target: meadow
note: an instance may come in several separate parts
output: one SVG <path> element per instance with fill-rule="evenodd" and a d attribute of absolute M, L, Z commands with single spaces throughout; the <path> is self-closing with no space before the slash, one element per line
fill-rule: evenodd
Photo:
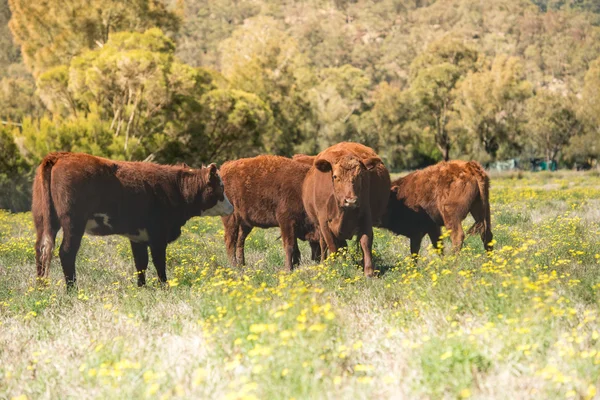
<path fill-rule="evenodd" d="M 462 253 L 443 255 L 425 239 L 420 257 L 415 264 L 409 256 L 409 240 L 378 229 L 375 233 L 374 250 L 380 278 L 364 279 L 355 242 L 320 265 L 310 262 L 310 248 L 301 241 L 303 262 L 292 274 L 283 272 L 283 252 L 277 229 L 255 229 L 247 241 L 247 267 L 229 268 L 224 247 L 220 218 L 193 219 L 185 226 L 182 237 L 168 247 L 168 287 L 159 287 L 151 264 L 146 288 L 136 288 L 133 263 L 128 241 L 119 237 L 85 237 L 77 262 L 78 289 L 68 294 L 57 257 L 53 262 L 49 286 L 35 284 L 34 237 L 30 213 L 14 214 L 0 211 L 0 399 L 141 398 L 278 399 L 398 398 L 587 399 L 597 397 L 600 380 L 600 174 L 560 172 L 492 175 L 491 203 L 495 250 L 486 255 L 478 236 L 468 238 Z M 470 216 L 463 224 L 466 229 L 471 222 Z"/>

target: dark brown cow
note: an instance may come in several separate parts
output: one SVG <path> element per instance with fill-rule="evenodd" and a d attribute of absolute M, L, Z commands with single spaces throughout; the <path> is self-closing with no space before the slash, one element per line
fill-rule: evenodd
<path fill-rule="evenodd" d="M 311 219 L 320 228 L 322 258 L 324 258 L 326 247 L 331 252 L 335 252 L 347 240 L 357 235 L 363 251 L 364 274 L 371 277 L 374 273 L 372 258 L 373 225 L 378 222 L 385 212 L 389 197 L 390 183 L 389 173 L 376 153 L 370 148 L 358 143 L 341 142 L 323 151 L 314 159 L 314 163 L 305 179 L 303 187 L 303 199 L 306 211 Z M 309 158 L 300 155 L 295 158 L 300 162 L 308 162 Z"/>
<path fill-rule="evenodd" d="M 296 238 L 310 240 L 313 260 L 320 257 L 319 234 L 307 216 L 302 201 L 302 183 L 310 167 L 287 158 L 276 156 L 264 155 L 256 157 L 227 162 L 221 167 L 221 173 L 225 186 L 225 191 L 235 208 L 233 215 L 222 217 L 225 230 L 225 241 L 231 264 L 235 266 L 245 264 L 244 249 L 245 239 L 254 227 L 267 228 L 280 226 L 282 241 L 286 255 L 285 268 L 290 271 L 301 260 Z"/>
<path fill-rule="evenodd" d="M 138 286 L 145 285 L 145 272 L 148 266 L 148 246 L 160 281 L 166 282 L 165 260 L 167 244 L 178 238 L 186 221 L 195 216 L 228 215 L 234 210 L 226 195 L 215 163 L 197 170 L 181 166 L 166 166 L 149 163 L 113 161 L 85 154 L 69 153 L 50 153 L 43 160 L 38 168 L 33 187 L 32 213 L 37 232 L 36 253 L 37 277 L 47 277 L 57 232 L 63 228 L 63 238 L 59 254 L 67 285 L 71 286 L 76 282 L 75 260 L 84 232 L 94 235 L 108 235 L 117 234 L 129 238 L 138 275 Z"/>
<path fill-rule="evenodd" d="M 450 161 L 431 166 L 398 179 L 392 183 L 391 195 L 387 213 L 383 220 L 382 226 L 397 234 L 401 234 L 410 238 L 411 254 L 418 254 L 423 236 L 427 234 L 434 246 L 438 243 L 442 225 L 450 230 L 454 250 L 458 251 L 462 246 L 465 236 L 461 223 L 470 212 L 476 223 L 469 229 L 468 234 L 479 232 L 486 250 L 492 250 L 491 242 L 493 237 L 491 230 L 489 196 L 489 177 L 478 162 Z"/>

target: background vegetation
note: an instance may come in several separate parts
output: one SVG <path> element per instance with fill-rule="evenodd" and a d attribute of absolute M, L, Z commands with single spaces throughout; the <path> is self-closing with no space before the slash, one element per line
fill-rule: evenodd
<path fill-rule="evenodd" d="M 168 247 L 168 288 L 157 287 L 154 267 L 149 268 L 149 287 L 137 288 L 129 244 L 126 238 L 85 236 L 78 257 L 78 292 L 67 294 L 59 261 L 52 262 L 50 286 L 35 285 L 34 234 L 30 213 L 11 214 L 0 210 L 0 399 L 68 398 L 155 399 L 165 398 L 242 399 L 370 399 L 374 398 L 597 399 L 600 379 L 600 228 L 598 213 L 600 202 L 600 180 L 597 173 L 558 172 L 495 177 L 491 198 L 495 251 L 486 256 L 479 237 L 469 237 L 461 254 L 440 257 L 425 239 L 421 259 L 414 265 L 409 256 L 408 239 L 376 229 L 374 245 L 377 266 L 386 272 L 378 279 L 364 279 L 355 244 L 320 266 L 310 262 L 310 248 L 302 241 L 303 264 L 292 274 L 282 271 L 284 253 L 276 229 L 255 229 L 246 242 L 248 266 L 242 269 L 228 267 L 220 218 L 193 219 L 184 227 L 182 237 Z"/>
<path fill-rule="evenodd" d="M 291 155 L 297 152 L 314 153 L 341 140 L 360 141 L 376 149 L 391 169 L 413 169 L 447 158 L 473 158 L 485 163 L 515 157 L 540 157 L 559 161 L 564 165 L 587 162 L 593 165 L 600 151 L 600 8 L 594 0 L 501 0 L 490 2 L 467 0 L 326 0 L 294 1 L 266 0 L 50 0 L 36 3 L 26 0 L 0 0 L 0 114 L 3 143 L 15 142 L 17 151 L 9 150 L 0 166 L 0 188 L 16 184 L 15 199 L 2 198 L 0 206 L 15 210 L 27 203 L 26 183 L 9 183 L 16 174 L 26 182 L 32 167 L 50 150 L 75 150 L 120 159 L 186 162 L 191 165 L 265 153 Z"/>

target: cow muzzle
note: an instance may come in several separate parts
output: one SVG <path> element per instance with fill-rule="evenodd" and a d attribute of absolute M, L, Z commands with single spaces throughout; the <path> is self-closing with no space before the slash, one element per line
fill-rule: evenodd
<path fill-rule="evenodd" d="M 358 208 L 359 204 L 358 197 L 351 197 L 353 198 L 348 198 L 344 199 L 342 206 L 343 208 L 348 209 L 353 209 Z"/>
<path fill-rule="evenodd" d="M 202 216 L 222 216 L 231 215 L 235 209 L 225 194 L 224 199 L 220 201 L 213 207 L 201 213 Z"/>

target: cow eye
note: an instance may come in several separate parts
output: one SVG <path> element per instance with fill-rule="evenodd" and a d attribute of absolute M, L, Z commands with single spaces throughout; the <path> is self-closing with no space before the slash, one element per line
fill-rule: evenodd
<path fill-rule="evenodd" d="M 333 175 L 333 179 L 337 179 L 339 177 L 337 175 Z"/>

